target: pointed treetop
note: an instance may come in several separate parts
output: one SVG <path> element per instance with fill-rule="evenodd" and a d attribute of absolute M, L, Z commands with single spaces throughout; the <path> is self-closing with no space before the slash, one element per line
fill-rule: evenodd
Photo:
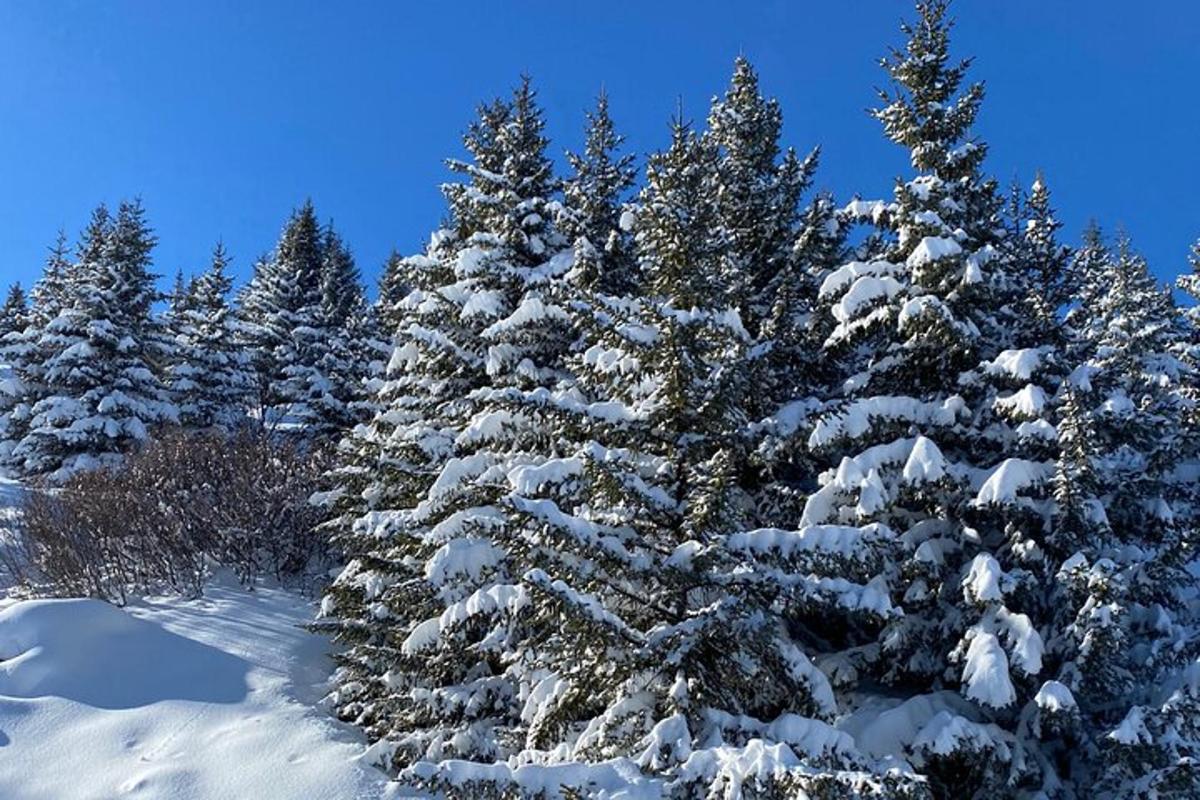
<path fill-rule="evenodd" d="M 232 287 L 232 279 L 225 273 L 229 263 L 229 256 L 222 242 L 218 241 L 214 247 L 210 264 L 207 270 L 192 281 L 191 293 L 196 306 L 211 311 L 226 309 L 226 298 Z"/>
<path fill-rule="evenodd" d="M 987 147 L 969 137 L 969 131 L 975 120 L 984 94 L 983 83 L 970 84 L 962 94 L 958 94 L 971 62 L 969 58 L 950 65 L 949 44 L 952 21 L 947 18 L 948 3 L 944 0 L 928 0 L 917 3 L 918 23 L 901 23 L 901 30 L 908 38 L 904 50 L 894 49 L 880 62 L 893 81 L 895 91 L 879 90 L 884 106 L 873 111 L 873 115 L 883 123 L 886 135 L 895 142 L 909 149 L 914 169 L 934 173 L 947 181 L 970 175 L 982 162 Z"/>

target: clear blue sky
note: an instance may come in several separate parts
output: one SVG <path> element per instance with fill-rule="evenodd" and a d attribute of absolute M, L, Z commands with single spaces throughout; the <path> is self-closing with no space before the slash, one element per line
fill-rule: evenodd
<path fill-rule="evenodd" d="M 441 160 L 461 154 L 460 135 L 478 101 L 506 92 L 523 70 L 535 77 L 556 151 L 580 145 L 582 113 L 603 85 L 632 148 L 642 153 L 665 144 L 668 118 L 681 97 L 686 114 L 702 120 L 711 96 L 724 90 L 734 56 L 745 53 L 760 70 L 765 90 L 781 98 L 788 142 L 802 151 L 820 143 L 824 156 L 817 183 L 844 198 L 886 195 L 906 160 L 864 112 L 885 77 L 875 64 L 912 8 L 899 0 L 733 3 L 706 2 L 310 2 L 5 0 L 0 6 L 0 280 L 33 281 L 58 227 L 75 237 L 96 202 L 141 194 L 161 241 L 155 256 L 159 273 L 203 268 L 214 240 L 224 238 L 242 280 L 253 257 L 271 246 L 287 213 L 308 195 L 342 231 L 371 278 L 392 247 L 416 253 L 444 213 L 437 185 L 447 177 Z M 1005 182 L 1044 170 L 1071 239 L 1093 215 L 1107 228 L 1124 225 L 1164 279 L 1184 270 L 1187 247 L 1200 233 L 1200 44 L 1200 2 L 1138 2 L 959 1 L 956 51 L 976 56 L 974 75 L 987 81 L 988 95 L 977 132 L 991 144 L 990 170 Z"/>

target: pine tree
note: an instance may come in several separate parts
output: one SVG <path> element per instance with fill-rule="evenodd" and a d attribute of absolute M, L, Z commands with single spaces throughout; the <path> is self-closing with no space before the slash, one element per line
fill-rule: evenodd
<path fill-rule="evenodd" d="M 623 229 L 621 222 L 626 213 L 622 206 L 622 201 L 636 180 L 632 154 L 618 154 L 625 138 L 617 133 L 610 115 L 607 93 L 601 92 L 595 110 L 588 114 L 584 149 L 582 153 L 568 153 L 568 161 L 574 173 L 563 184 L 565 214 L 561 223 L 565 234 L 575 242 L 575 283 L 585 289 L 616 295 L 632 293 L 638 284 L 637 266 L 633 256 L 629 232 Z"/>
<path fill-rule="evenodd" d="M 894 84 L 875 113 L 889 139 L 907 149 L 916 177 L 897 184 L 892 202 L 853 202 L 848 213 L 881 231 L 857 257 L 825 277 L 819 289 L 820 315 L 827 315 L 826 358 L 842 363 L 841 380 L 811 429 L 809 448 L 827 467 L 803 509 L 801 524 L 885 524 L 897 537 L 877 584 L 903 612 L 863 629 L 818 662 L 851 697 L 878 681 L 901 693 L 907 707 L 933 707 L 944 732 L 934 745 L 923 731 L 908 746 L 936 797 L 958 797 L 1054 783 L 1053 769 L 1016 736 L 1036 704 L 1045 646 L 1039 627 L 1045 607 L 1036 576 L 1045 485 L 1053 471 L 1045 419 L 1061 370 L 1029 329 L 1022 309 L 1041 270 L 1054 274 L 1060 263 L 1044 190 L 1035 187 L 1034 221 L 1022 241 L 1008 244 L 995 182 L 981 173 L 986 146 L 969 135 L 984 96 L 982 84 L 965 84 L 969 62 L 951 63 L 946 3 L 918 2 L 918 22 L 902 26 L 908 42 L 883 62 Z M 803 619 L 820 631 L 828 620 Z"/>
<path fill-rule="evenodd" d="M 244 423 L 252 380 L 248 360 L 235 344 L 227 299 L 233 280 L 225 274 L 230 260 L 223 244 L 219 242 L 214 248 L 209 268 L 185 287 L 182 281 L 177 282 L 170 309 L 170 323 L 174 344 L 170 383 L 183 425 L 200 430 L 217 429 L 231 432 Z"/>
<path fill-rule="evenodd" d="M 3 304 L 0 308 L 0 464 L 6 459 L 20 433 L 26 413 L 22 407 L 28 405 L 28 391 L 22 377 L 28 352 L 25 342 L 25 332 L 30 323 L 30 313 L 25 293 L 19 283 L 13 283 L 10 288 Z"/>
<path fill-rule="evenodd" d="M 501 465 L 534 458 L 552 433 L 536 410 L 522 404 L 526 395 L 558 384 L 567 345 L 566 312 L 553 303 L 553 284 L 571 268 L 571 253 L 553 221 L 559 216 L 541 113 L 528 80 L 523 80 L 511 100 L 485 104 L 464 138 L 473 162 L 450 162 L 468 181 L 444 187 L 451 214 L 446 228 L 435 233 L 425 255 L 408 259 L 405 267 L 415 286 L 401 304 L 402 319 L 381 400 L 387 406 L 342 449 L 347 462 L 329 499 L 334 506 L 332 534 L 353 558 L 325 598 L 325 624 L 350 646 L 340 660 L 338 713 L 363 725 L 374 739 L 387 738 L 397 764 L 410 759 L 495 758 L 510 747 L 506 729 L 519 719 L 519 688 L 504 664 L 502 640 L 487 638 L 488 622 L 469 608 L 511 597 L 503 564 L 491 562 L 488 531 L 505 519 L 490 503 L 500 489 Z M 465 614 L 435 642 L 415 644 L 414 629 L 429 630 L 428 619 L 452 618 Z"/>
<path fill-rule="evenodd" d="M 714 100 L 709 116 L 707 135 L 719 150 L 714 187 L 718 194 L 719 223 L 726 228 L 729 242 L 727 282 L 730 294 L 751 334 L 757 336 L 766 317 L 770 314 L 780 275 L 784 272 L 795 242 L 800 197 L 809 184 L 817 163 L 817 150 L 801 160 L 791 148 L 782 152 L 779 142 L 783 118 L 777 102 L 760 94 L 758 76 L 746 58 L 737 58 L 731 83 L 723 99 Z"/>
<path fill-rule="evenodd" d="M 12 461 L 12 451 L 25 435 L 33 406 L 45 395 L 45 379 L 43 368 L 45 354 L 38 347 L 45 326 L 56 317 L 67 300 L 71 284 L 72 267 L 64 234 L 60 231 L 55 244 L 51 248 L 41 277 L 34 285 L 29 295 L 30 302 L 23 330 L 12 332 L 0 339 L 0 360 L 8 364 L 11 370 L 6 380 L 6 389 L 0 401 L 0 412 L 4 417 L 4 430 L 0 440 L 0 464 L 20 472 L 19 466 Z"/>
<path fill-rule="evenodd" d="M 39 371 L 45 382 L 44 393 L 32 408 L 28 431 L 11 455 L 25 474 L 51 473 L 53 477 L 62 477 L 77 469 L 109 462 L 147 438 L 151 426 L 177 419 L 177 411 L 168 401 L 157 363 L 160 334 L 150 313 L 156 297 L 150 254 L 155 242 L 139 202 L 122 202 L 114 218 L 102 207 L 98 208 L 81 241 L 78 264 L 72 269 L 69 303 L 45 327 L 37 343 Z"/>
<path fill-rule="evenodd" d="M 30 293 L 31 306 L 30 321 L 37 326 L 43 326 L 55 317 L 65 305 L 71 279 L 72 266 L 65 232 L 59 231 L 55 244 L 51 248 L 41 277 L 33 286 Z"/>
<path fill-rule="evenodd" d="M 378 296 L 375 315 L 384 339 L 390 342 L 405 316 L 400 305 L 414 287 L 414 277 L 406 267 L 406 261 L 397 251 L 393 250 L 383 266 L 378 283 Z"/>
<path fill-rule="evenodd" d="M 309 423 L 314 415 L 312 403 L 320 398 L 325 387 L 316 366 L 324 355 L 323 326 L 321 318 L 324 265 L 324 235 L 310 199 L 291 214 L 273 252 L 256 263 L 252 279 L 239 296 L 238 326 L 242 340 L 251 352 L 257 378 L 260 412 L 267 425 Z"/>
<path fill-rule="evenodd" d="M 29 311 L 26 295 L 19 283 L 15 283 L 10 286 L 2 306 L 0 306 L 0 339 L 11 333 L 22 331 L 28 323 Z"/>

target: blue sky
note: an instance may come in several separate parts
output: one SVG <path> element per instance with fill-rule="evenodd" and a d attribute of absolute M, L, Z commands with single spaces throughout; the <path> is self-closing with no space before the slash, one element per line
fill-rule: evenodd
<path fill-rule="evenodd" d="M 216 238 L 224 238 L 242 280 L 253 257 L 271 247 L 287 212 L 309 195 L 344 234 L 370 278 L 392 247 L 416 253 L 444 213 L 437 185 L 448 177 L 441 160 L 461 154 L 460 135 L 477 102 L 508 91 L 523 70 L 535 77 L 556 153 L 580 144 L 583 112 L 603 85 L 632 150 L 645 153 L 666 143 L 668 119 L 681 99 L 686 114 L 702 121 L 711 96 L 724 90 L 735 55 L 746 54 L 760 70 L 764 88 L 784 104 L 786 142 L 804 151 L 819 143 L 824 153 L 816 184 L 839 195 L 885 196 L 907 162 L 865 113 L 885 77 L 876 64 L 888 44 L 898 43 L 897 21 L 912 9 L 900 0 L 717 3 L 713 2 L 309 2 L 5 0 L 0 12 L 0 280 L 33 281 L 58 228 L 75 237 L 96 202 L 140 194 L 161 240 L 155 259 L 159 273 L 201 269 Z M 1200 72 L 1200 4 L 1181 0 L 1130 5 L 1113 0 L 969 2 L 957 2 L 956 52 L 975 55 L 974 76 L 987 80 L 988 96 L 977 132 L 991 145 L 989 169 L 1005 183 L 1044 171 L 1071 239 L 1092 216 L 1108 228 L 1123 225 L 1163 279 L 1183 271 L 1188 244 L 1200 235 L 1200 111 L 1195 82 Z"/>

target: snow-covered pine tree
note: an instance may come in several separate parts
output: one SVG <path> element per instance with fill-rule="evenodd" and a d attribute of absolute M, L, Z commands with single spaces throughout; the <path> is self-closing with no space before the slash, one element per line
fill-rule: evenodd
<path fill-rule="evenodd" d="M 569 152 L 567 158 L 573 173 L 563 181 L 564 213 L 560 224 L 564 232 L 573 242 L 576 249 L 572 285 L 585 290 L 617 295 L 634 293 L 639 281 L 631 234 L 620 224 L 624 213 L 623 200 L 636 181 L 633 154 L 617 154 L 625 139 L 618 134 L 610 114 L 607 93 L 600 92 L 595 110 L 588 113 L 584 149 L 579 153 Z M 625 221 L 630 224 L 634 216 L 630 211 Z"/>
<path fill-rule="evenodd" d="M 29 311 L 27 298 L 25 292 L 19 283 L 15 283 L 10 286 L 3 303 L 0 307 L 0 339 L 11 333 L 23 331 L 28 322 Z"/>
<path fill-rule="evenodd" d="M 879 626 L 855 629 L 842 649 L 817 662 L 854 701 L 863 727 L 874 726 L 881 707 L 912 716 L 898 743 L 938 797 L 1001 796 L 1054 785 L 1054 765 L 1040 762 L 1025 744 L 1022 721 L 1036 708 L 1045 644 L 1036 623 L 1046 604 L 1027 562 L 1037 560 L 1043 520 L 1032 510 L 1054 470 L 1046 441 L 1019 433 L 1022 424 L 1038 425 L 1056 378 L 1024 310 L 1039 271 L 1060 269 L 1059 255 L 1043 263 L 1042 251 L 1054 248 L 1043 191 L 1035 188 L 1041 215 L 1021 242 L 1007 244 L 996 185 L 980 169 L 987 148 L 969 135 L 983 96 L 982 84 L 965 85 L 968 62 L 951 63 L 946 2 L 918 2 L 918 21 L 903 26 L 908 42 L 883 62 L 896 89 L 880 93 L 885 105 L 875 112 L 889 138 L 908 150 L 916 176 L 898 184 L 891 203 L 855 201 L 846 211 L 881 230 L 857 258 L 826 276 L 819 290 L 821 312 L 830 318 L 825 357 L 845 363 L 842 382 L 811 430 L 809 447 L 827 465 L 802 514 L 802 525 L 883 523 L 894 532 L 898 556 L 879 585 L 902 611 Z M 883 684 L 893 699 L 878 707 L 871 687 Z M 819 631 L 830 621 L 805 619 Z M 1052 325 L 1052 307 L 1039 325 Z"/>
<path fill-rule="evenodd" d="M 590 782 L 608 770 L 639 771 L 673 796 L 707 796 L 739 787 L 769 796 L 806 792 L 844 797 L 905 797 L 914 789 L 902 774 L 868 775 L 850 740 L 823 721 L 835 708 L 828 683 L 791 639 L 771 600 L 787 590 L 745 566 L 788 534 L 761 530 L 729 537 L 743 506 L 729 456 L 743 425 L 739 374 L 748 337 L 727 294 L 726 238 L 714 200 L 715 147 L 677 122 L 671 148 L 651 158 L 634 228 L 643 283 L 642 300 L 583 291 L 571 305 L 583 341 L 571 362 L 577 382 L 564 392 L 528 394 L 527 403 L 540 398 L 562 420 L 556 428 L 573 441 L 540 458 L 504 463 L 501 520 L 493 519 L 482 547 L 512 583 L 493 585 L 447 616 L 429 619 L 412 630 L 408 645 L 433 648 L 464 613 L 485 621 L 486 641 L 503 640 L 502 657 L 521 687 L 519 717 L 511 722 L 508 768 L 481 775 L 456 763 L 418 764 L 401 774 L 403 782 L 455 795 L 471 788 L 535 797 L 513 768 L 523 763 L 546 764 L 561 784 L 586 795 Z M 734 763 L 742 757 L 761 765 L 748 775 Z"/>
<path fill-rule="evenodd" d="M 331 226 L 320 226 L 312 202 L 307 200 L 289 219 L 272 254 L 257 261 L 252 279 L 239 295 L 237 326 L 240 339 L 250 351 L 256 375 L 258 401 L 264 421 L 269 425 L 286 424 L 323 439 L 339 436 L 353 422 L 352 404 L 362 401 L 361 381 L 373 359 L 363 359 L 357 339 L 375 339 L 364 330 L 369 320 L 357 267 L 349 251 Z"/>
<path fill-rule="evenodd" d="M 1096 303 L 1080 319 L 1087 360 L 1072 374 L 1072 392 L 1079 395 L 1091 465 L 1087 480 L 1077 482 L 1092 493 L 1089 534 L 1059 571 L 1066 608 L 1073 616 L 1061 640 L 1063 683 L 1070 689 L 1078 708 L 1081 746 L 1074 777 L 1078 785 L 1092 786 L 1099 796 L 1143 798 L 1190 795 L 1200 791 L 1200 772 L 1195 767 L 1200 741 L 1187 719 L 1200 702 L 1192 617 L 1187 605 L 1194 581 L 1186 569 L 1195 556 L 1197 532 L 1188 512 L 1192 487 L 1175 481 L 1182 462 L 1192 450 L 1194 420 L 1186 390 L 1190 378 L 1187 364 L 1177 356 L 1183 328 L 1171 298 L 1122 235 L 1114 253 L 1096 241 L 1091 242 L 1092 282 L 1081 290 Z"/>
<path fill-rule="evenodd" d="M 1176 285 L 1189 296 L 1195 304 L 1186 312 L 1188 317 L 1195 322 L 1200 315 L 1200 277 L 1200 239 L 1191 246 L 1188 258 L 1190 272 L 1180 276 Z"/>
<path fill-rule="evenodd" d="M 1182 330 L 1179 347 L 1181 359 L 1187 370 L 1184 386 L 1180 389 L 1184 399 L 1180 466 L 1172 480 L 1175 486 L 1174 511 L 1185 518 L 1185 523 L 1194 529 L 1200 527 L 1200 240 L 1192 246 L 1188 260 L 1191 271 L 1178 278 L 1177 288 L 1183 291 L 1193 304 L 1182 311 Z"/>
<path fill-rule="evenodd" d="M 776 100 L 765 98 L 760 92 L 758 75 L 745 57 L 737 57 L 730 85 L 723 98 L 713 100 L 706 135 L 718 149 L 714 187 L 718 194 L 719 223 L 725 228 L 728 241 L 727 268 L 732 271 L 725 279 L 730 301 L 737 307 L 749 332 L 756 337 L 772 308 L 781 278 L 795 243 L 800 198 L 810 182 L 817 165 L 817 150 L 800 160 L 793 149 L 781 150 L 782 113 Z"/>
<path fill-rule="evenodd" d="M 782 453 L 795 453 L 795 447 L 773 447 L 780 436 L 779 426 L 767 419 L 811 387 L 812 357 L 804 337 L 815 287 L 812 282 L 813 260 L 822 258 L 821 246 L 838 237 L 827 198 L 820 198 L 806 211 L 801 233 L 799 202 L 817 167 L 817 149 L 801 160 L 792 148 L 781 148 L 782 114 L 777 101 L 761 95 L 759 78 L 747 59 L 738 57 L 727 93 L 712 101 L 705 136 L 719 153 L 714 167 L 719 224 L 725 229 L 727 244 L 725 287 L 748 331 L 758 342 L 748 353 L 747 374 L 746 412 L 757 424 L 736 454 L 738 481 L 753 491 L 760 520 L 781 520 L 794 510 L 794 502 L 789 503 L 789 474 L 797 470 Z M 760 450 L 752 460 L 750 451 Z"/>
<path fill-rule="evenodd" d="M 0 464 L 19 473 L 20 467 L 11 461 L 11 452 L 26 433 L 32 407 L 44 395 L 43 355 L 37 348 L 45 325 L 56 317 L 68 298 L 72 267 L 65 235 L 60 231 L 45 264 L 43 274 L 31 289 L 25 327 L 20 331 L 13 331 L 0 340 L 0 362 L 10 365 L 4 396 L 0 400 L 0 411 L 5 417 L 4 432 L 0 440 Z"/>
<path fill-rule="evenodd" d="M 173 351 L 170 386 L 179 410 L 181 424 L 194 429 L 232 431 L 246 420 L 249 395 L 253 381 L 248 360 L 235 343 L 227 298 L 232 287 L 232 280 L 226 273 L 229 261 L 224 245 L 219 242 L 214 248 L 210 265 L 206 271 L 191 281 L 171 304 L 168 323 L 173 335 Z"/>
<path fill-rule="evenodd" d="M 275 387 L 279 371 L 276 352 L 282 340 L 282 331 L 273 322 L 276 317 L 281 293 L 278 287 L 281 272 L 270 254 L 262 254 L 253 263 L 251 278 L 237 293 L 234 309 L 233 321 L 235 340 L 248 359 L 252 369 L 253 385 L 251 400 L 252 413 L 264 423 L 268 422 L 269 411 L 277 395 Z"/>
<path fill-rule="evenodd" d="M 267 318 L 260 323 L 268 332 L 268 339 L 275 341 L 273 357 L 276 373 L 269 377 L 272 399 L 269 417 L 272 423 L 308 425 L 319 415 L 312 404 L 322 397 L 325 387 L 317 365 L 326 352 L 321 314 L 324 260 L 323 233 L 310 199 L 290 217 L 273 254 L 271 309 Z"/>
<path fill-rule="evenodd" d="M 30 290 L 30 322 L 35 326 L 43 326 L 56 316 L 64 306 L 69 293 L 72 265 L 66 234 L 60 230 L 47 258 L 42 275 Z"/>
<path fill-rule="evenodd" d="M 155 358 L 160 337 L 150 311 L 156 296 L 150 254 L 155 241 L 139 201 L 122 202 L 114 218 L 102 207 L 96 210 L 81 243 L 78 263 L 72 268 L 67 301 L 56 317 L 45 325 L 37 345 L 40 374 L 45 382 L 44 393 L 32 408 L 28 431 L 11 455 L 25 474 L 51 473 L 51 478 L 60 478 L 77 469 L 112 461 L 147 437 L 151 426 L 177 419 L 177 411 L 168 401 Z"/>
<path fill-rule="evenodd" d="M 397 250 L 392 250 L 382 268 L 378 283 L 378 294 L 375 306 L 375 314 L 382 338 L 390 343 L 404 316 L 399 306 L 415 286 L 414 277 L 406 265 L 406 261 Z"/>
<path fill-rule="evenodd" d="M 10 288 L 0 309 L 0 465 L 5 461 L 22 429 L 24 414 L 21 409 L 28 406 L 27 392 L 22 376 L 25 371 L 25 363 L 29 350 L 25 342 L 25 332 L 30 323 L 30 312 L 26 295 L 19 283 L 13 283 Z"/>
<path fill-rule="evenodd" d="M 571 250 L 553 223 L 559 214 L 540 110 L 525 79 L 510 100 L 485 104 L 464 139 L 473 161 L 450 164 L 468 180 L 443 187 L 451 210 L 447 227 L 435 233 L 425 254 L 407 260 L 415 288 L 400 305 L 403 315 L 382 398 L 387 405 L 365 431 L 366 467 L 348 469 L 343 486 L 334 491 L 335 525 L 359 508 L 366 511 L 349 526 L 333 533 L 352 559 L 327 595 L 323 610 L 326 623 L 350 647 L 340 659 L 339 686 L 334 698 L 340 714 L 363 725 L 380 746 L 380 758 L 393 767 L 419 759 L 467 758 L 489 760 L 506 755 L 514 744 L 509 729 L 519 722 L 519 685 L 508 669 L 516 663 L 490 618 L 519 595 L 488 536 L 491 528 L 506 521 L 494 502 L 506 488 L 504 465 L 533 459 L 552 447 L 553 433 L 522 400 L 530 393 L 558 385 L 568 342 L 566 312 L 553 303 L 553 284 L 571 267 Z M 440 636 L 430 628 L 444 621 Z"/>
<path fill-rule="evenodd" d="M 333 395 L 339 399 L 344 409 L 341 416 L 343 434 L 352 425 L 371 419 L 377 409 L 373 397 L 377 393 L 391 350 L 391 336 L 378 312 L 380 306 L 368 303 L 360 274 L 348 247 L 343 244 L 339 236 L 329 228 L 337 245 L 332 245 L 327 238 L 327 262 L 325 282 L 330 288 L 323 294 L 336 302 L 323 301 L 323 307 L 331 309 L 324 312 L 327 323 L 337 330 L 337 350 L 341 351 L 331 371 L 331 382 L 334 387 Z"/>

